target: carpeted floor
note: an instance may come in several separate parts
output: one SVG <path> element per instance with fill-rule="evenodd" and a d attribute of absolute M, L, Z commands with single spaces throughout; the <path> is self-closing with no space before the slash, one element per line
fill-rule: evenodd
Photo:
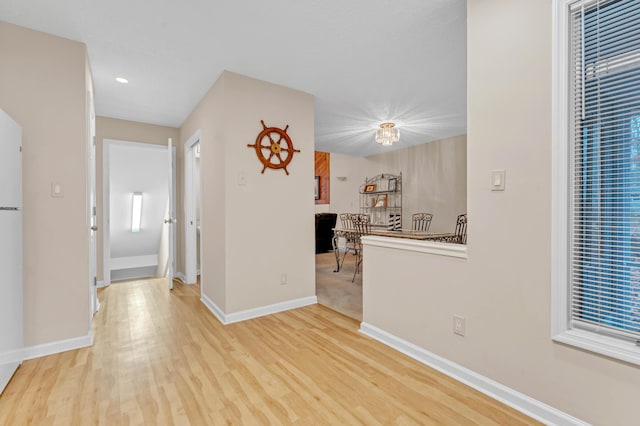
<path fill-rule="evenodd" d="M 318 303 L 357 320 L 362 320 L 362 274 L 358 272 L 353 283 L 351 281 L 353 277 L 355 265 L 355 256 L 352 254 L 348 254 L 344 262 L 343 267 L 339 272 L 333 272 L 336 267 L 335 255 L 331 252 L 329 253 L 316 254 L 316 294 L 318 299 Z"/>

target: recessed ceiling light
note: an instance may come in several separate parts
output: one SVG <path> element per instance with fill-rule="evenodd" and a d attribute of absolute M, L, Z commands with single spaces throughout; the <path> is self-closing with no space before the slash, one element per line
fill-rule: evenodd
<path fill-rule="evenodd" d="M 128 83 L 128 80 L 125 78 L 121 77 L 117 77 L 116 80 L 117 81 L 121 83 Z"/>

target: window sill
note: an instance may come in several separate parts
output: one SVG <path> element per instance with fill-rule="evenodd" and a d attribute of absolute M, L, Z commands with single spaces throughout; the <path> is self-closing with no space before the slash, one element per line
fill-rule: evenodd
<path fill-rule="evenodd" d="M 563 332 L 553 337 L 553 341 L 577 347 L 585 350 L 603 355 L 633 364 L 640 365 L 640 347 L 631 342 L 596 334 L 592 332 L 583 330 L 572 329 Z"/>
<path fill-rule="evenodd" d="M 467 246 L 459 244 L 417 240 L 394 237 L 367 236 L 362 238 L 363 245 L 368 246 L 374 246 L 423 253 L 467 259 Z"/>

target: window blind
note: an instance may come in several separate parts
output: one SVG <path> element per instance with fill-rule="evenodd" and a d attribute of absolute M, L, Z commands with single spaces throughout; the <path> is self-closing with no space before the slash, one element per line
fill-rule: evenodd
<path fill-rule="evenodd" d="M 571 117 L 572 160 L 570 210 L 571 235 L 570 240 L 570 312 L 571 326 L 639 341 L 640 337 L 640 0 L 584 1 L 572 5 L 570 17 L 570 77 L 571 83 L 570 104 L 573 110 Z"/>

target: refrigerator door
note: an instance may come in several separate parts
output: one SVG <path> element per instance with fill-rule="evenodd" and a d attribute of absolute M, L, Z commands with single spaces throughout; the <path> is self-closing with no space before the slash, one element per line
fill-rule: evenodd
<path fill-rule="evenodd" d="M 22 211 L 6 211 L 0 210 L 0 335 L 0 394 L 21 362 L 23 353 L 23 300 L 22 277 Z"/>
<path fill-rule="evenodd" d="M 21 128 L 10 116 L 0 109 L 0 207 L 22 207 L 21 173 Z"/>

